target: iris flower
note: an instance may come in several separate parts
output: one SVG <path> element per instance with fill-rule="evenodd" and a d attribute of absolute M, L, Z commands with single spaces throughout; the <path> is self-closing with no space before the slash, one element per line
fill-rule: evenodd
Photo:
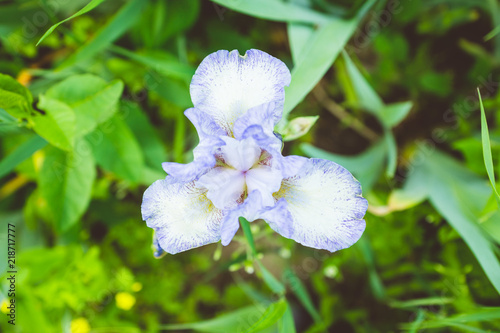
<path fill-rule="evenodd" d="M 365 228 L 364 216 L 367 209 L 367 201 L 362 197 L 360 184 L 345 168 L 331 161 L 293 156 L 282 156 L 282 139 L 272 131 L 282 116 L 285 94 L 284 88 L 290 84 L 291 74 L 283 62 L 260 50 L 249 50 L 243 57 L 235 50 L 230 52 L 221 50 L 207 56 L 195 72 L 190 87 L 190 93 L 194 107 L 185 111 L 185 115 L 193 124 L 198 132 L 199 143 L 193 152 L 194 160 L 187 164 L 164 162 L 163 168 L 169 176 L 164 179 L 156 181 L 145 191 L 141 210 L 143 219 L 155 232 L 156 256 L 162 251 L 174 254 L 211 243 L 221 241 L 223 245 L 229 244 L 239 228 L 239 216 L 251 221 L 263 219 L 278 233 L 306 246 L 332 252 L 349 247 L 360 238 Z"/>

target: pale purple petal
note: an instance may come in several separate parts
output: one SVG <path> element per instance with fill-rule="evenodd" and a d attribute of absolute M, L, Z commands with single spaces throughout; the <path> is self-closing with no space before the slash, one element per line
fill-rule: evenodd
<path fill-rule="evenodd" d="M 266 151 L 274 157 L 278 158 L 282 157 L 281 153 L 282 143 L 281 139 L 273 134 L 266 133 L 263 128 L 259 125 L 251 125 L 244 131 L 241 137 L 243 139 L 252 138 L 260 148 Z"/>
<path fill-rule="evenodd" d="M 249 192 L 257 191 L 261 194 L 263 206 L 273 206 L 275 202 L 272 194 L 280 189 L 281 183 L 283 178 L 280 170 L 266 165 L 259 165 L 251 169 L 246 172 L 246 183 L 248 191 Z"/>
<path fill-rule="evenodd" d="M 282 159 L 281 169 L 283 176 L 283 178 L 286 178 L 291 177 L 297 174 L 298 172 L 309 159 L 305 157 L 301 156 L 291 155 L 292 156 L 287 156 Z"/>
<path fill-rule="evenodd" d="M 270 103 L 262 104 L 250 109 L 244 113 L 241 117 L 237 119 L 234 125 L 233 132 L 235 139 L 241 139 L 243 135 L 247 128 L 253 125 L 257 125 L 261 126 L 264 133 L 270 136 L 273 135 L 274 126 L 273 113 L 274 112 L 276 103 L 271 101 Z"/>
<path fill-rule="evenodd" d="M 205 173 L 216 164 L 216 160 L 214 154 L 217 149 L 225 144 L 219 136 L 225 135 L 225 131 L 220 128 L 207 114 L 194 108 L 192 108 L 185 111 L 185 115 L 194 125 L 198 133 L 199 139 L 199 143 L 193 151 L 194 158 L 192 163 L 185 164 L 170 162 L 166 162 L 162 163 L 163 169 L 170 175 L 182 181 L 187 182 L 194 180 L 198 178 Z"/>
<path fill-rule="evenodd" d="M 184 182 L 189 182 L 197 179 L 211 168 L 215 166 L 216 160 L 214 154 L 218 147 L 224 144 L 223 142 L 217 139 L 204 139 L 193 151 L 194 159 L 192 162 L 185 164 L 170 162 L 166 162 L 162 163 L 162 167 L 166 173 Z"/>
<path fill-rule="evenodd" d="M 273 207 L 267 207 L 261 210 L 258 215 L 261 219 L 265 220 L 273 230 L 277 232 L 283 236 L 287 238 L 291 238 L 293 234 L 293 225 L 292 221 L 293 219 L 288 209 L 287 202 L 284 198 L 280 198 Z"/>
<path fill-rule="evenodd" d="M 195 108 L 189 108 L 184 113 L 185 115 L 191 122 L 194 125 L 200 139 L 200 141 L 208 137 L 217 137 L 221 136 L 226 135 L 226 132 L 206 113 L 202 111 Z"/>
<path fill-rule="evenodd" d="M 292 223 L 293 233 L 289 236 L 283 235 L 309 247 L 328 250 L 332 252 L 349 247 L 355 243 L 361 236 L 365 228 L 364 216 L 368 206 L 367 201 L 361 195 L 361 187 L 358 181 L 343 167 L 333 162 L 319 159 L 311 159 L 306 162 L 295 176 L 283 180 L 280 191 L 274 195 L 276 199 L 285 199 L 290 216 L 284 214 L 281 221 L 277 220 L 278 216 L 273 220 L 274 224 L 283 224 L 287 222 Z M 280 227 L 276 227 L 277 231 L 281 233 Z"/>
<path fill-rule="evenodd" d="M 226 144 L 219 149 L 220 156 L 226 164 L 237 170 L 242 171 L 246 171 L 252 167 L 258 160 L 261 154 L 261 149 L 252 138 L 249 138 L 241 140 L 237 140 L 233 138 L 227 137 L 222 138 L 225 143 Z"/>
<path fill-rule="evenodd" d="M 221 224 L 225 214 L 215 207 L 206 196 L 205 190 L 198 188 L 194 182 L 185 183 L 177 182 L 169 176 L 165 179 L 156 181 L 145 191 L 141 208 L 142 217 L 150 228 L 154 228 L 159 245 L 165 252 L 173 254 L 219 241 L 221 233 Z"/>
<path fill-rule="evenodd" d="M 291 75 L 285 64 L 280 60 L 264 52 L 252 49 L 246 52 L 245 56 L 240 56 L 237 50 L 229 52 L 224 50 L 218 51 L 207 56 L 198 67 L 192 80 L 190 88 L 191 96 L 194 106 L 212 116 L 217 124 L 230 133 L 236 120 L 248 110 L 256 106 L 274 101 L 276 103 L 273 112 L 273 119 L 275 124 L 281 119 L 285 96 L 284 87 L 290 85 Z"/>
<path fill-rule="evenodd" d="M 198 179 L 197 185 L 207 189 L 207 198 L 211 200 L 215 207 L 222 209 L 230 209 L 235 207 L 245 190 L 245 177 L 243 173 L 235 169 L 224 167 L 214 167 Z"/>
<path fill-rule="evenodd" d="M 238 206 L 232 210 L 228 211 L 222 223 L 221 240 L 222 245 L 227 246 L 230 242 L 236 233 L 239 228 L 239 218 L 243 217 L 250 222 L 251 222 L 258 218 L 257 213 L 262 207 L 262 200 L 260 193 L 257 191 L 249 193 L 249 194 L 243 203 Z"/>

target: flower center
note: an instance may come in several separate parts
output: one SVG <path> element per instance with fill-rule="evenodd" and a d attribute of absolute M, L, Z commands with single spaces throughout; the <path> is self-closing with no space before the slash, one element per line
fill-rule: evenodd
<path fill-rule="evenodd" d="M 280 171 L 272 167 L 272 157 L 264 150 L 260 148 L 252 138 L 248 138 L 243 140 L 237 140 L 233 138 L 225 137 L 226 145 L 220 148 L 215 155 L 217 162 L 216 166 L 210 170 L 198 180 L 198 185 L 207 188 L 207 196 L 218 209 L 228 209 L 233 208 L 244 201 L 250 192 L 259 191 L 263 200 L 263 205 L 270 206 L 274 204 L 274 200 L 272 194 L 278 190 L 282 179 Z"/>

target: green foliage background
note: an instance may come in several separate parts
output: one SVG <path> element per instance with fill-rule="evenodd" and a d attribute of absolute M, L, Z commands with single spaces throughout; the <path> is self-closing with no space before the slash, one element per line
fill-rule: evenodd
<path fill-rule="evenodd" d="M 499 122 L 500 10 L 496 1 L 394 0 L 349 1 L 345 0 L 218 0 L 40 1 L 0 0 L 0 209 L 2 249 L 0 256 L 2 314 L 0 328 L 7 332 L 156 332 L 162 330 L 216 332 L 500 332 L 500 217 L 495 180 L 499 170 L 500 139 Z M 141 220 L 140 205 L 145 187 L 165 176 L 160 166 L 163 161 L 189 162 L 198 137 L 182 112 L 191 105 L 188 82 L 204 56 L 219 49 L 246 51 L 251 48 L 261 49 L 283 60 L 292 71 L 292 83 L 286 91 L 285 118 L 276 129 L 286 138 L 284 153 L 329 159 L 342 164 L 359 179 L 370 205 L 365 234 L 354 247 L 332 254 L 303 247 L 272 232 L 263 221 L 245 225 L 228 248 L 215 244 L 158 260 L 152 258 L 151 231 Z M 7 324 L 7 223 L 16 224 L 16 327 Z M 481 105 L 476 88 L 483 94 Z"/>

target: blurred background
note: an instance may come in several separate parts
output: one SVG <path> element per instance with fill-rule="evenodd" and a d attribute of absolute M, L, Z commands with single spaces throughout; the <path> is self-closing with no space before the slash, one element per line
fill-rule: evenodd
<path fill-rule="evenodd" d="M 496 0 L 380 0 L 372 1 L 322 0 L 132 0 L 126 1 L 0 0 L 0 89 L 0 229 L 1 332 L 157 332 L 164 329 L 210 332 L 500 332 L 500 216 L 496 197 L 489 180 L 498 175 L 500 146 L 499 117 L 500 11 Z M 285 118 L 277 129 L 285 138 L 284 153 L 329 159 L 343 165 L 359 179 L 370 205 L 363 237 L 355 246 L 332 254 L 301 246 L 273 232 L 262 220 L 251 224 L 262 263 L 285 288 L 286 307 L 277 310 L 277 297 L 246 255 L 247 246 L 241 230 L 229 247 L 213 244 L 158 260 L 153 257 L 152 232 L 141 219 L 140 208 L 143 191 L 154 181 L 164 177 L 161 161 L 189 162 L 198 140 L 196 132 L 182 112 L 191 105 L 188 85 L 196 67 L 206 55 L 221 49 L 245 51 L 252 48 L 262 50 L 284 61 L 292 72 L 292 83 L 286 91 Z M 7 223 L 16 227 L 16 326 L 8 325 Z M 490 134 L 481 136 L 481 114 L 477 88 L 481 93 Z M 272 318 L 250 329 L 265 314 Z M 48 28 L 74 15 L 54 29 Z"/>

